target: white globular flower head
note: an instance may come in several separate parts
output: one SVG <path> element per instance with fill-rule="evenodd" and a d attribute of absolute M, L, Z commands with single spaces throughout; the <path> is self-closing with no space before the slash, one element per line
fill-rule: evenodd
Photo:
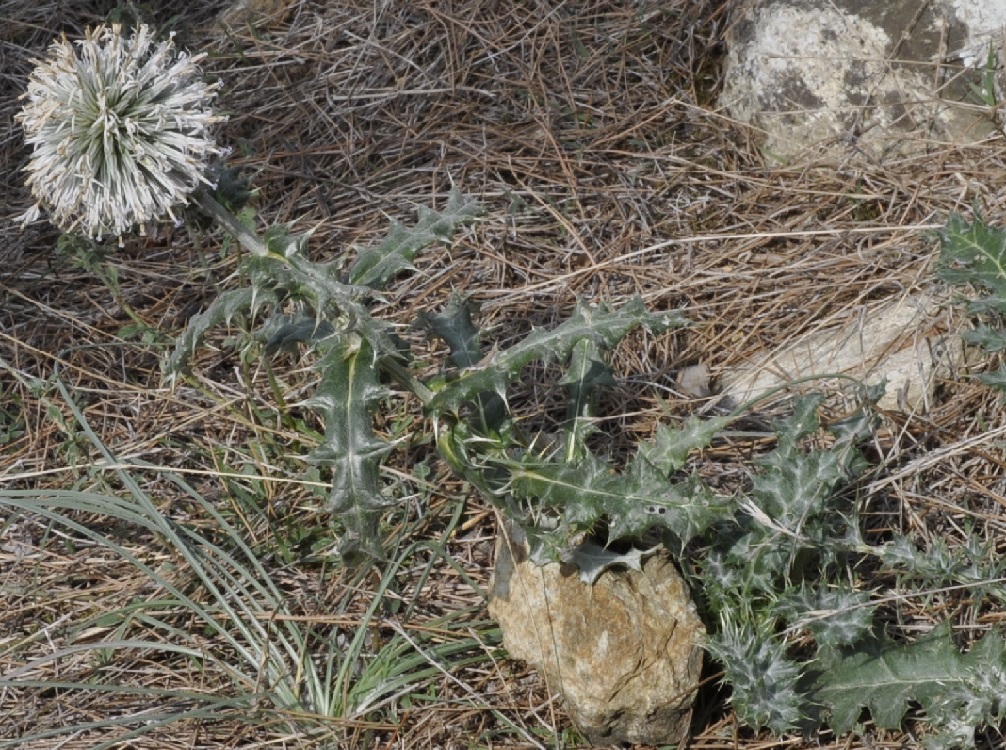
<path fill-rule="evenodd" d="M 209 184 L 206 174 L 207 158 L 221 153 L 210 134 L 210 126 L 226 118 L 214 113 L 210 105 L 220 84 L 207 84 L 202 80 L 198 63 L 206 56 L 177 51 L 171 39 L 158 42 L 149 26 L 139 25 L 131 35 L 124 35 L 121 25 L 92 28 L 75 46 L 64 38 L 54 41 L 29 78 L 23 109 L 17 116 L 33 149 L 27 169 L 30 174 L 26 182 L 37 202 L 23 217 L 25 223 L 37 219 L 44 207 L 55 224 L 65 231 L 79 231 L 98 239 L 107 234 L 120 236 L 135 226 L 167 216 L 174 220 L 173 207 L 187 203 L 189 195 L 202 184 Z"/>

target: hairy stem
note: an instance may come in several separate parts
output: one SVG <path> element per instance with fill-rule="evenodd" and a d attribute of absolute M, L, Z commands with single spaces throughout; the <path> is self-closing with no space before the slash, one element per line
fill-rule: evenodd
<path fill-rule="evenodd" d="M 269 255 L 266 245 L 255 233 L 240 222 L 231 212 L 204 190 L 199 190 L 195 199 L 199 206 L 236 238 L 241 245 L 254 255 L 263 256 Z"/>

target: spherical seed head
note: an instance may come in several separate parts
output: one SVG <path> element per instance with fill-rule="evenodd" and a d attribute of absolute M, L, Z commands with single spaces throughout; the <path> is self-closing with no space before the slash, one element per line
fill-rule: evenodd
<path fill-rule="evenodd" d="M 26 182 L 37 202 L 23 217 L 25 223 L 39 218 L 41 208 L 47 209 L 53 222 L 65 231 L 80 231 L 99 239 L 106 234 L 120 236 L 134 227 L 165 216 L 175 219 L 172 208 L 186 203 L 189 195 L 204 182 L 207 158 L 220 152 L 210 134 L 209 126 L 226 118 L 214 114 L 210 106 L 219 85 L 203 83 L 198 65 L 203 56 L 176 51 L 172 40 L 157 41 L 148 25 L 139 25 L 130 36 L 124 35 L 120 24 L 94 28 L 73 46 L 65 37 L 51 43 L 47 57 L 38 64 L 29 79 L 23 110 L 16 116 L 24 128 L 27 143 L 33 147 Z"/>

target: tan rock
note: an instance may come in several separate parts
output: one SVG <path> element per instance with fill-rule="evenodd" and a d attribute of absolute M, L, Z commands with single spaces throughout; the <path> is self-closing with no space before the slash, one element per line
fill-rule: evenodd
<path fill-rule="evenodd" d="M 665 744 L 679 742 L 687 732 L 702 664 L 701 639 L 705 632 L 683 579 L 665 555 L 654 555 L 644 563 L 642 571 L 607 569 L 593 585 L 582 582 L 573 571 L 560 570 L 559 563 L 539 567 L 526 559 L 526 547 L 499 542 L 489 610 L 502 627 L 504 645 L 513 658 L 527 661 L 542 673 L 551 689 L 560 691 L 573 721 L 588 740 L 596 744 L 622 742 Z"/>

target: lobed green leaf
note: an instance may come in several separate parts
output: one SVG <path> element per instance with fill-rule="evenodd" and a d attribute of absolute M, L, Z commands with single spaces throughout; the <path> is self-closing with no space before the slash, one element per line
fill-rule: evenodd
<path fill-rule="evenodd" d="M 381 516 L 394 501 L 383 497 L 380 484 L 380 467 L 382 459 L 395 446 L 375 435 L 372 419 L 376 402 L 388 392 L 378 381 L 377 356 L 368 339 L 353 335 L 342 335 L 330 339 L 317 366 L 322 373 L 316 393 L 304 403 L 317 412 L 326 425 L 323 440 L 308 458 L 310 462 L 331 467 L 333 475 L 329 506 L 345 526 L 346 530 L 339 550 L 345 558 L 361 553 L 376 559 L 383 557 L 378 525 Z"/>
<path fill-rule="evenodd" d="M 687 419 L 681 427 L 673 428 L 662 423 L 657 425 L 653 441 L 641 446 L 641 455 L 658 470 L 668 476 L 680 470 L 684 467 L 690 453 L 708 447 L 715 436 L 721 432 L 734 419 L 730 415 L 703 419 L 692 416 Z"/>
<path fill-rule="evenodd" d="M 585 458 L 575 463 L 523 461 L 508 464 L 509 488 L 515 498 L 529 502 L 539 509 L 558 509 L 562 522 L 549 535 L 555 539 L 548 554 L 562 558 L 581 541 L 580 535 L 599 530 L 606 524 L 608 542 L 637 540 L 655 528 L 671 532 L 683 545 L 716 522 L 731 518 L 737 507 L 732 499 L 716 497 L 706 484 L 694 477 L 672 482 L 642 459 L 633 461 L 625 472 L 618 473 L 606 462 L 589 453 Z"/>
<path fill-rule="evenodd" d="M 584 339 L 574 344 L 569 365 L 559 384 L 564 386 L 568 395 L 566 420 L 563 426 L 564 438 L 564 457 L 567 462 L 583 460 L 587 454 L 586 439 L 597 430 L 595 414 L 597 392 L 600 388 L 614 383 L 610 369 L 602 358 L 602 353 L 596 341 Z"/>
<path fill-rule="evenodd" d="M 448 303 L 441 312 L 429 313 L 420 316 L 419 322 L 448 345 L 450 351 L 449 360 L 457 368 L 475 367 L 482 358 L 482 348 L 478 329 L 473 322 L 471 306 L 453 294 Z M 488 392 L 479 394 L 475 398 L 480 429 L 486 433 L 498 430 L 506 419 L 507 411 L 505 401 L 496 393 Z"/>
<path fill-rule="evenodd" d="M 418 208 L 418 221 L 412 227 L 405 227 L 394 221 L 387 236 L 378 246 L 362 250 L 348 272 L 347 279 L 350 284 L 382 289 L 399 272 L 412 269 L 412 261 L 420 250 L 429 245 L 449 242 L 458 226 L 471 222 L 477 218 L 480 212 L 478 202 L 470 198 L 466 198 L 455 188 L 450 193 L 447 204 L 442 212 L 436 212 L 423 206 Z"/>
<path fill-rule="evenodd" d="M 973 284 L 984 289 L 992 297 L 988 301 L 1001 312 L 1006 308 L 1006 231 L 988 226 L 979 219 L 971 223 L 966 222 L 961 216 L 955 214 L 950 217 L 945 228 L 939 232 L 940 256 L 936 269 L 937 275 L 946 282 L 953 284 Z"/>
<path fill-rule="evenodd" d="M 788 657 L 786 644 L 771 637 L 764 628 L 752 623 L 734 623 L 727 614 L 723 629 L 707 637 L 706 648 L 724 666 L 724 680 L 734 688 L 730 701 L 741 721 L 758 729 L 766 727 L 778 736 L 796 728 L 804 719 L 805 698 L 800 685 L 802 676 L 801 666 Z"/>
<path fill-rule="evenodd" d="M 1006 689 L 1006 645 L 998 631 L 989 632 L 965 654 L 961 654 L 952 640 L 950 622 L 944 622 L 925 637 L 911 644 L 897 644 L 885 638 L 868 644 L 859 644 L 854 650 L 830 663 L 817 677 L 814 698 L 829 708 L 831 726 L 837 733 L 845 732 L 857 725 L 863 708 L 868 709 L 875 724 L 880 728 L 899 729 L 910 706 L 918 703 L 929 715 L 929 719 L 937 726 L 953 724 L 956 719 L 967 717 L 967 735 L 957 737 L 964 746 L 974 748 L 974 730 L 983 724 L 1001 720 L 1000 700 Z"/>
<path fill-rule="evenodd" d="M 447 384 L 433 399 L 428 406 L 433 414 L 457 413 L 465 403 L 471 402 L 478 394 L 495 393 L 505 400 L 507 386 L 524 366 L 534 361 L 560 361 L 568 358 L 577 342 L 586 340 L 595 342 L 600 349 L 611 349 L 631 331 L 641 326 L 657 333 L 686 323 L 677 313 L 649 313 L 641 298 L 637 296 L 617 310 L 610 310 L 602 306 L 594 307 L 578 303 L 571 317 L 553 330 L 534 330 L 524 340 L 505 350 L 493 353 L 481 363 L 462 372 L 457 379 Z"/>
<path fill-rule="evenodd" d="M 251 287 L 221 292 L 205 311 L 197 314 L 191 318 L 182 334 L 178 337 L 173 351 L 164 365 L 164 372 L 169 381 L 173 381 L 179 375 L 186 371 L 189 361 L 202 342 L 207 331 L 220 324 L 228 324 L 240 316 L 253 316 L 258 308 L 276 300 L 275 295 L 271 290 L 257 291 Z"/>
<path fill-rule="evenodd" d="M 1006 364 L 1002 364 L 994 371 L 984 373 L 980 373 L 974 376 L 975 379 L 984 384 L 995 388 L 1006 395 Z"/>
<path fill-rule="evenodd" d="M 999 329 L 990 327 L 984 324 L 979 324 L 974 331 L 966 331 L 962 334 L 962 338 L 965 343 L 979 346 L 987 352 L 994 353 L 1006 350 L 1006 332 Z"/>
<path fill-rule="evenodd" d="M 861 639 L 869 636 L 872 628 L 873 607 L 868 592 L 852 590 L 846 583 L 838 583 L 828 588 L 819 588 L 805 583 L 783 592 L 773 606 L 774 612 L 789 622 L 791 626 L 805 626 L 813 635 L 819 648 L 832 649 L 852 644 Z"/>

